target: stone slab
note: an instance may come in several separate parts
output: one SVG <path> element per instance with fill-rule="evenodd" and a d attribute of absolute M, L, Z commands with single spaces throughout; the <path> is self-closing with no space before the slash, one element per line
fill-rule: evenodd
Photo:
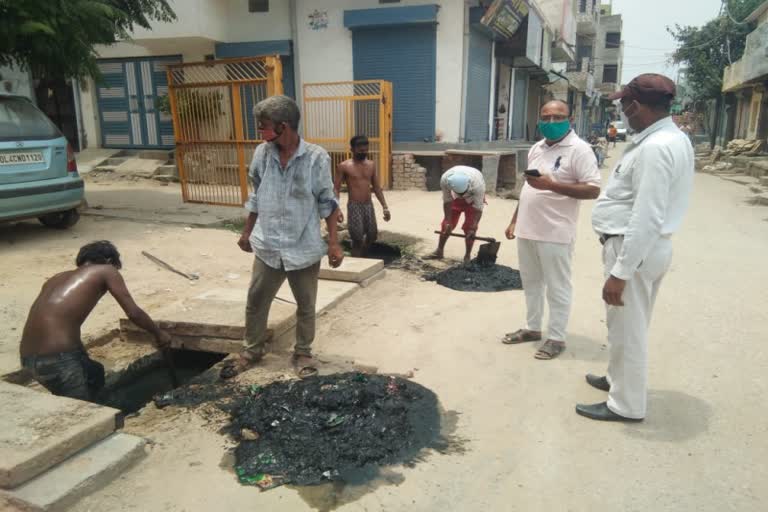
<path fill-rule="evenodd" d="M 235 292 L 216 291 L 220 296 L 208 295 L 212 298 L 196 298 L 178 302 L 150 312 L 160 327 L 175 336 L 189 336 L 235 340 L 244 339 L 245 323 L 245 293 L 238 293 L 239 301 L 229 299 L 221 296 L 229 292 L 234 298 Z M 271 305 L 268 328 L 279 334 L 296 325 L 295 306 L 276 301 Z M 126 335 L 126 340 L 146 341 L 146 336 L 140 335 L 144 332 L 127 319 L 120 319 L 121 332 Z"/>
<path fill-rule="evenodd" d="M 22 386 L 0 382 L 0 479 L 0 487 L 5 488 L 15 487 L 31 479 L 84 448 L 107 437 L 115 431 L 117 410 L 91 403 L 32 390 Z"/>
<path fill-rule="evenodd" d="M 150 312 L 159 326 L 173 336 L 172 348 L 222 353 L 236 353 L 242 351 L 244 334 L 246 289 L 240 288 L 214 288 L 203 292 L 192 299 L 176 303 Z M 268 328 L 271 332 L 271 343 L 275 347 L 293 343 L 296 320 L 296 308 L 290 287 L 287 280 L 280 289 L 271 307 Z M 355 282 L 329 280 L 321 279 L 318 284 L 316 310 L 319 315 L 328 310 L 360 288 Z M 153 337 L 126 319 L 120 319 L 121 335 L 126 341 L 140 343 L 152 343 Z"/>
<path fill-rule="evenodd" d="M 142 438 L 122 433 L 116 433 L 81 451 L 30 481 L 10 491 L 2 491 L 4 497 L 19 510 L 28 511 L 42 511 L 51 512 L 65 509 L 81 498 L 97 490 L 110 482 L 143 456 L 145 442 Z"/>
<path fill-rule="evenodd" d="M 320 280 L 318 284 L 318 292 L 316 304 L 316 308 L 317 314 L 324 313 L 354 293 L 359 290 L 359 286 L 353 282 L 325 280 Z"/>
<path fill-rule="evenodd" d="M 382 279 L 386 276 L 386 270 L 381 270 L 370 277 L 360 282 L 359 287 L 366 288 L 373 284 L 373 283 Z"/>
<path fill-rule="evenodd" d="M 115 172 L 125 173 L 145 177 L 152 177 L 156 170 L 167 163 L 167 159 L 163 160 L 138 158 L 130 158 L 115 168 Z"/>
<path fill-rule="evenodd" d="M 358 283 L 370 277 L 384 268 L 384 264 L 383 260 L 346 257 L 338 268 L 331 268 L 326 259 L 323 259 L 320 270 L 320 278 L 328 280 L 345 281 Z"/>

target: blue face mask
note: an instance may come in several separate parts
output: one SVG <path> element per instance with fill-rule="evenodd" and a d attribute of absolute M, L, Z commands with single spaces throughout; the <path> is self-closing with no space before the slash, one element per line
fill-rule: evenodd
<path fill-rule="evenodd" d="M 538 128 L 544 137 L 549 140 L 559 140 L 567 134 L 570 128 L 570 121 L 568 120 L 557 122 L 548 122 L 538 121 Z"/>

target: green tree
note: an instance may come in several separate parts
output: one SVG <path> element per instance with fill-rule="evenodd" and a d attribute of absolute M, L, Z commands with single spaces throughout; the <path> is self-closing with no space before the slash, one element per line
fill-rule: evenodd
<path fill-rule="evenodd" d="M 676 40 L 679 46 L 673 54 L 672 59 L 675 63 L 684 65 L 687 70 L 687 76 L 691 97 L 695 102 L 718 98 L 721 93 L 723 72 L 726 66 L 740 58 L 744 51 L 746 36 L 755 27 L 742 21 L 765 0 L 726 0 L 720 15 L 700 27 L 676 25 L 668 30 Z"/>
<path fill-rule="evenodd" d="M 14 64 L 24 69 L 29 69 L 39 76 L 55 79 L 71 77 L 98 76 L 94 46 L 99 44 L 108 45 L 123 39 L 129 39 L 131 31 L 137 26 L 149 29 L 151 20 L 166 22 L 175 20 L 175 15 L 167 0 L 0 0 L 0 65 Z"/>

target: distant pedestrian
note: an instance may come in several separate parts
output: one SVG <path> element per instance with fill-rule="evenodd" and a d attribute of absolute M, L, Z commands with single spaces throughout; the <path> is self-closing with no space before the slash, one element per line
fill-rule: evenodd
<path fill-rule="evenodd" d="M 252 277 L 247 297 L 245 328 L 245 349 L 238 358 L 222 369 L 221 377 L 229 378 L 247 369 L 263 357 L 271 332 L 267 329 L 270 307 L 281 285 L 288 280 L 297 305 L 296 341 L 293 360 L 300 378 L 317 374 L 310 348 L 315 336 L 316 302 L 320 262 L 326 252 L 331 267 L 339 267 L 344 257 L 338 242 L 337 225 L 340 211 L 334 194 L 328 153 L 319 146 L 304 141 L 298 134 L 300 112 L 296 102 L 285 96 L 272 96 L 258 103 L 255 108 L 255 115 L 263 143 L 256 148 L 249 169 L 253 191 L 245 205 L 249 214 L 238 244 L 243 251 L 255 254 Z M 328 245 L 323 240 L 320 228 L 320 219 L 324 219 L 328 230 Z"/>
<path fill-rule="evenodd" d="M 440 186 L 442 191 L 443 211 L 443 220 L 441 224 L 440 235 L 437 249 L 426 258 L 431 259 L 442 259 L 444 255 L 444 250 L 447 240 L 459 221 L 463 212 L 465 221 L 462 226 L 465 237 L 465 249 L 464 264 L 469 263 L 471 259 L 471 253 L 479 223 L 482 216 L 485 200 L 485 183 L 482 173 L 473 167 L 459 165 L 448 169 L 441 177 Z"/>
<path fill-rule="evenodd" d="M 613 143 L 613 147 L 617 146 L 616 145 L 616 142 L 618 131 L 614 124 L 611 124 L 608 129 L 607 133 L 607 137 L 608 143 Z"/>
<path fill-rule="evenodd" d="M 347 185 L 348 196 L 347 211 L 347 225 L 352 244 L 352 257 L 365 257 L 371 245 L 377 240 L 378 232 L 375 209 L 371 197 L 371 191 L 375 194 L 383 209 L 383 219 L 388 222 L 391 216 L 381 185 L 375 162 L 368 158 L 369 142 L 367 137 L 359 135 L 350 139 L 350 148 L 352 152 L 353 158 L 343 161 L 338 167 L 336 176 L 334 180 L 334 192 L 340 201 L 341 186 L 344 181 Z"/>
<path fill-rule="evenodd" d="M 611 175 L 609 183 L 596 203 L 592 217 L 592 224 L 603 245 L 603 261 L 606 280 L 602 292 L 603 299 L 607 305 L 607 321 L 610 356 L 607 376 L 586 375 L 587 382 L 597 388 L 608 392 L 608 401 L 590 405 L 576 405 L 576 413 L 589 418 L 607 421 L 641 421 L 646 415 L 647 389 L 647 335 L 654 304 L 663 278 L 670 266 L 672 255 L 671 236 L 679 229 L 688 206 L 693 184 L 694 170 L 693 150 L 686 136 L 675 124 L 670 116 L 671 103 L 675 95 L 675 85 L 669 78 L 656 74 L 644 74 L 637 77 L 609 99 L 620 99 L 623 112 L 636 133 Z"/>
<path fill-rule="evenodd" d="M 565 350 L 567 324 L 570 313 L 572 296 L 571 265 L 580 200 L 597 198 L 600 192 L 600 175 L 595 156 L 590 145 L 578 137 L 571 128 L 569 107 L 566 103 L 556 100 L 547 103 L 541 108 L 539 128 L 545 139 L 535 144 L 528 153 L 528 167 L 539 171 L 540 177 L 527 176 L 520 194 L 519 202 L 506 233 L 508 239 L 517 238 L 519 264 L 527 308 L 526 328 L 507 334 L 502 341 L 507 344 L 541 341 L 545 294 L 549 307 L 548 339 L 535 354 L 536 359 L 553 359 Z"/>

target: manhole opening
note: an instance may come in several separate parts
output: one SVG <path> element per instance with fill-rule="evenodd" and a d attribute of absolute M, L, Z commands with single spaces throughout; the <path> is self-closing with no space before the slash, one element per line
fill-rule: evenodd
<path fill-rule="evenodd" d="M 402 256 L 402 248 L 394 244 L 390 244 L 385 242 L 377 241 L 372 244 L 364 258 L 379 259 L 384 261 L 385 265 L 388 265 L 399 260 Z M 351 255 L 352 244 L 351 240 L 346 239 L 341 242 L 342 247 L 347 255 Z"/>
<path fill-rule="evenodd" d="M 169 391 L 174 388 L 171 378 L 169 369 L 161 353 L 154 353 L 138 359 L 122 371 L 107 376 L 107 383 L 97 397 L 95 402 L 121 410 L 125 414 L 135 413 L 149 403 L 155 395 Z M 201 374 L 226 357 L 226 354 L 176 349 L 170 351 L 179 385 L 182 386 Z"/>

